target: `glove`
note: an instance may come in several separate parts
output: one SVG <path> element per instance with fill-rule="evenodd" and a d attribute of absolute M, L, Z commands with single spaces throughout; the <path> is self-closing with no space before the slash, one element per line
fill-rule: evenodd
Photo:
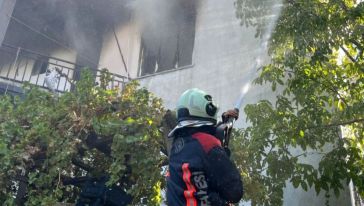
<path fill-rule="evenodd" d="M 219 194 L 215 193 L 216 192 L 211 192 L 209 195 L 208 199 L 211 204 L 211 205 L 216 206 L 225 206 L 229 205 L 229 203 L 220 197 Z"/>
<path fill-rule="evenodd" d="M 230 118 L 232 117 L 236 119 L 237 120 L 239 116 L 239 111 L 236 109 L 231 109 L 227 111 L 222 114 L 222 119 L 225 124 L 229 119 Z"/>

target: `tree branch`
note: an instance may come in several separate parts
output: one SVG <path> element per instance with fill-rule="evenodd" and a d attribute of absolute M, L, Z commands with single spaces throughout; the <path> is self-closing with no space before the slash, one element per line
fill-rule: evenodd
<path fill-rule="evenodd" d="M 24 204 L 26 200 L 25 198 L 27 194 L 28 190 L 28 177 L 26 176 L 21 175 L 17 175 L 15 178 L 16 181 L 18 181 L 18 188 L 17 193 L 15 199 L 16 206 L 17 205 L 24 205 Z"/>
<path fill-rule="evenodd" d="M 344 52 L 349 59 L 354 63 L 356 63 L 357 62 L 354 57 L 350 56 L 352 55 L 346 50 L 348 49 L 346 49 L 342 46 L 340 44 L 340 47 Z"/>
<path fill-rule="evenodd" d="M 358 49 L 363 50 L 364 49 L 364 45 L 363 47 L 359 42 L 354 39 L 349 39 L 350 42 L 355 45 Z"/>
<path fill-rule="evenodd" d="M 322 127 L 325 128 L 334 127 L 348 125 L 355 123 L 362 122 L 364 122 L 364 118 L 360 118 L 360 119 L 351 120 L 343 122 L 332 123 L 327 125 L 314 126 L 305 128 L 306 129 L 313 129 Z"/>
<path fill-rule="evenodd" d="M 327 83 L 324 81 L 320 81 L 316 78 L 308 77 L 313 81 L 314 81 L 323 85 L 329 90 L 338 96 L 339 99 L 342 100 L 345 105 L 348 106 L 348 105 L 344 97 L 343 98 L 339 92 L 340 91 L 329 82 Z M 317 74 L 321 79 L 325 80 L 325 76 L 324 78 L 321 74 Z"/>
<path fill-rule="evenodd" d="M 337 96 L 338 94 L 339 99 L 342 100 L 345 105 L 348 106 L 347 102 L 346 101 L 341 95 L 338 90 L 334 87 L 329 87 L 331 86 L 326 85 L 328 88 L 330 90 L 336 94 Z"/>
<path fill-rule="evenodd" d="M 359 59 L 359 58 L 363 58 L 363 50 L 360 50 L 356 58 L 357 62 Z M 362 68 L 362 70 L 363 70 L 363 69 Z"/>
<path fill-rule="evenodd" d="M 349 39 L 349 43 L 350 42 L 356 46 L 356 47 L 359 51 L 356 57 L 356 61 L 358 61 L 360 57 L 361 59 L 363 56 L 364 46 L 360 44 L 357 40 L 353 39 Z M 364 71 L 363 68 L 362 71 Z"/>
<path fill-rule="evenodd" d="M 87 137 L 85 142 L 86 144 L 90 149 L 95 148 L 106 155 L 106 156 L 110 156 L 111 154 L 111 148 L 110 144 L 112 143 L 112 137 L 99 138 L 97 134 L 93 131 L 91 131 L 89 135 Z"/>
<path fill-rule="evenodd" d="M 71 162 L 73 162 L 71 163 L 79 167 L 88 172 L 93 171 L 93 168 L 90 166 L 86 164 L 81 160 L 77 158 L 72 158 Z"/>
<path fill-rule="evenodd" d="M 298 155 L 294 156 L 295 158 L 306 155 L 315 155 L 316 154 L 325 155 L 328 153 L 320 152 L 305 152 L 303 153 L 302 153 Z"/>
<path fill-rule="evenodd" d="M 337 88 L 335 88 L 332 84 L 323 82 L 316 80 L 318 79 L 310 78 L 311 80 L 321 84 L 323 85 L 329 90 L 338 96 L 339 99 L 342 100 L 343 104 L 344 103 L 347 107 L 348 105 L 346 101 L 344 98 L 345 97 L 342 97 Z M 320 74 L 317 75 L 322 79 L 326 79 Z"/>

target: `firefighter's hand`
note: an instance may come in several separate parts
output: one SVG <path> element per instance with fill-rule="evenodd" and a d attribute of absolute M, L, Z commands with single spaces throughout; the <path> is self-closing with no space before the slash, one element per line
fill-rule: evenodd
<path fill-rule="evenodd" d="M 219 194 L 214 192 L 211 192 L 208 197 L 208 199 L 211 204 L 211 205 L 218 206 L 227 206 L 228 204 L 226 200 L 225 202 L 225 200 L 221 198 Z"/>
<path fill-rule="evenodd" d="M 237 120 L 239 116 L 239 111 L 235 109 L 231 109 L 227 111 L 222 114 L 222 118 L 223 122 L 227 122 L 227 120 L 229 120 L 231 118 L 235 118 Z"/>

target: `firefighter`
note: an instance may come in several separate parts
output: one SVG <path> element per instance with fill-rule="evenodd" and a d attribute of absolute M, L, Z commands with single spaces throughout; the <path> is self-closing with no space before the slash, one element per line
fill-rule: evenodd
<path fill-rule="evenodd" d="M 234 164 L 229 158 L 229 153 L 222 147 L 220 139 L 215 136 L 217 121 L 218 106 L 213 101 L 211 96 L 201 90 L 195 88 L 185 91 L 178 100 L 177 109 L 177 125 L 168 136 L 173 139 L 172 148 L 170 152 L 169 163 L 169 171 L 167 175 L 167 203 L 171 206 L 225 206 L 230 204 L 239 202 L 243 194 L 243 187 L 241 178 L 239 172 Z M 238 113 L 234 110 L 229 110 L 223 114 L 223 119 L 227 119 L 230 117 L 238 118 Z"/>

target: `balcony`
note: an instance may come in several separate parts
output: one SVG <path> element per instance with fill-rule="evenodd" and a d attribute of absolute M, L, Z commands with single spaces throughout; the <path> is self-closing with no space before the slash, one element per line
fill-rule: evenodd
<path fill-rule="evenodd" d="M 52 91 L 60 93 L 70 91 L 74 88 L 73 85 L 79 78 L 80 72 L 83 66 L 77 65 L 72 62 L 53 57 L 48 56 L 21 48 L 13 47 L 9 45 L 2 45 L 0 48 L 0 86 L 5 92 L 12 91 L 19 94 L 19 90 L 15 91 L 18 88 L 25 82 L 38 86 L 45 89 L 50 89 L 49 82 L 49 75 L 53 75 L 53 86 Z M 108 89 L 115 88 L 123 89 L 125 83 L 129 81 L 128 77 L 111 73 L 111 78 L 112 80 L 107 87 Z M 97 69 L 98 70 L 94 70 L 95 84 L 100 83 L 100 76 L 102 71 Z"/>

